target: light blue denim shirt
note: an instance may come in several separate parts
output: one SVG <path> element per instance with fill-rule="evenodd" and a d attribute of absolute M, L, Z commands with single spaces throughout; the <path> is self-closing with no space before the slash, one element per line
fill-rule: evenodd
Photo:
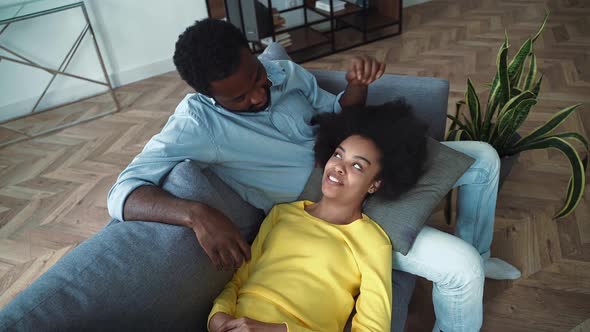
<path fill-rule="evenodd" d="M 314 166 L 313 150 L 316 128 L 309 123 L 312 117 L 320 112 L 340 112 L 339 97 L 320 89 L 313 75 L 295 63 L 286 60 L 262 61 L 272 85 L 270 89 L 271 101 L 267 109 L 257 113 L 231 112 L 216 104 L 214 100 L 202 94 L 189 94 L 180 103 L 160 133 L 153 137 L 120 175 L 108 194 L 108 210 L 112 217 L 123 221 L 123 210 L 125 201 L 131 192 L 143 185 L 160 185 L 165 177 L 176 164 L 187 159 L 196 160 L 203 168 L 208 167 L 243 198 L 251 204 L 268 212 L 274 204 L 296 200 L 300 194 Z"/>

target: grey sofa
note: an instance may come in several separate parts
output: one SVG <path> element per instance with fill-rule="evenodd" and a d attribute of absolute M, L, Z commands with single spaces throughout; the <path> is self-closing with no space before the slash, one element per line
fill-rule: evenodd
<path fill-rule="evenodd" d="M 121 222 L 113 219 L 106 227 L 65 256 L 0 312 L 0 331 L 151 330 L 206 330 L 204 322 L 213 299 L 230 277 L 231 273 L 214 271 L 191 230 L 183 227 L 147 222 Z M 439 140 L 443 139 L 449 82 L 439 79 L 386 75 L 370 87 L 368 102 L 376 105 L 402 96 L 414 107 L 419 116 L 429 123 L 431 136 Z M 163 183 L 163 188 L 180 197 L 201 201 L 223 210 L 235 222 L 241 226 L 242 233 L 251 241 L 255 235 L 258 227 L 239 221 L 262 219 L 262 212 L 251 207 L 247 215 L 237 215 L 231 211 L 247 208 L 225 184 L 206 170 L 202 172 L 189 161 L 177 165 Z M 392 331 L 403 331 L 407 308 L 415 283 L 415 276 L 394 270 L 394 295 Z M 344 72 L 312 71 L 322 88 L 335 93 L 345 88 Z M 245 206 L 227 206 L 228 202 Z"/>

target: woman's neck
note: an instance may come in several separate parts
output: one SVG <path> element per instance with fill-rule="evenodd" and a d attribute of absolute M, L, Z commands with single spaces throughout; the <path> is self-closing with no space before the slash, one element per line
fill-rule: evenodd
<path fill-rule="evenodd" d="M 361 208 L 361 204 L 344 204 L 327 199 L 323 197 L 319 202 L 305 207 L 305 209 L 310 215 L 333 224 L 348 224 L 362 217 Z"/>

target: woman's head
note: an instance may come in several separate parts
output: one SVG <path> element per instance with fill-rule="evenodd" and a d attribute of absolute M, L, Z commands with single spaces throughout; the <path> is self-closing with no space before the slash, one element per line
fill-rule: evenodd
<path fill-rule="evenodd" d="M 415 116 L 410 106 L 401 100 L 377 106 L 344 109 L 340 114 L 323 114 L 313 119 L 320 125 L 315 146 L 316 161 L 325 167 L 321 190 L 326 197 L 349 203 L 362 202 L 367 195 L 377 192 L 387 198 L 394 199 L 411 188 L 422 174 L 426 158 L 426 134 L 427 126 Z"/>

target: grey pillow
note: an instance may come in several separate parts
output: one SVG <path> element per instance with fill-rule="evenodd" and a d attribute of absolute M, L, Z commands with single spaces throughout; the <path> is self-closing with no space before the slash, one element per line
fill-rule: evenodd
<path fill-rule="evenodd" d="M 456 182 L 473 163 L 474 159 L 462 153 L 452 149 L 429 137 L 428 142 L 428 153 L 427 170 L 412 189 L 395 200 L 386 200 L 376 195 L 367 199 L 362 211 L 377 222 L 385 231 L 391 239 L 394 250 L 406 255 L 410 249 L 417 235 L 428 219 L 433 210 L 441 200 L 452 188 Z M 302 193 L 299 198 L 314 201 L 318 201 L 321 197 L 321 182 L 323 169 L 317 167 L 312 173 Z"/>

